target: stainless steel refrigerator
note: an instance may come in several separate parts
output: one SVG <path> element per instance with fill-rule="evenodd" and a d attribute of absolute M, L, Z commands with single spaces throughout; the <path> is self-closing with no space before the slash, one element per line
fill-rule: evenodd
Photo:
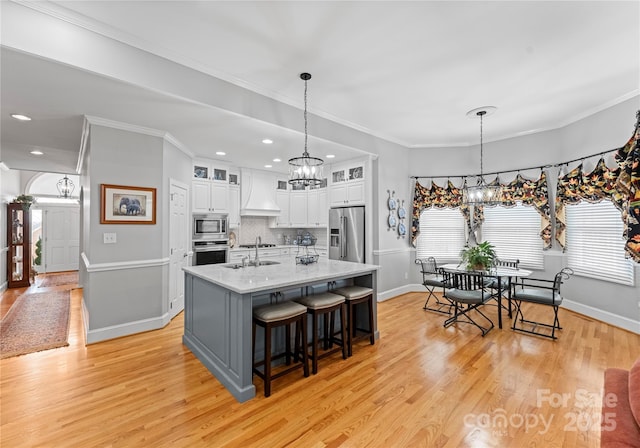
<path fill-rule="evenodd" d="M 329 258 L 337 260 L 365 263 L 365 206 L 357 206 L 352 207 L 331 208 L 329 212 Z"/>

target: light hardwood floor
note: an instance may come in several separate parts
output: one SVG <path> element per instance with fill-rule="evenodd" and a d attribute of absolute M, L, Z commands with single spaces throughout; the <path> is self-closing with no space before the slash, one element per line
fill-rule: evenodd
<path fill-rule="evenodd" d="M 181 342 L 184 321 L 181 313 L 164 329 L 85 346 L 80 313 L 81 290 L 73 290 L 69 347 L 0 360 L 0 389 L 1 411 L 0 446 L 9 447 L 453 447 L 598 447 L 601 392 L 604 368 L 611 366 L 628 368 L 640 354 L 640 336 L 562 309 L 559 317 L 564 328 L 556 342 L 496 328 L 483 338 L 477 329 L 467 324 L 443 329 L 443 316 L 422 310 L 425 294 L 412 292 L 378 304 L 380 338 L 374 346 L 359 341 L 351 358 L 343 361 L 339 354 L 321 361 L 319 373 L 304 379 L 298 372 L 274 381 L 272 396 L 264 399 L 261 381 L 256 378 L 258 397 L 243 404 L 238 403 Z M 5 292 L 2 314 L 18 292 Z M 488 314 L 496 319 L 495 307 Z"/>

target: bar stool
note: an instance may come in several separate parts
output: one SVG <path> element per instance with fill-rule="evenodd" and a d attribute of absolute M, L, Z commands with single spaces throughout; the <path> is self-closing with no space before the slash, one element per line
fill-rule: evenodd
<path fill-rule="evenodd" d="M 371 345 L 375 345 L 373 306 L 373 291 L 371 288 L 359 286 L 347 286 L 333 290 L 332 293 L 344 296 L 347 308 L 348 336 L 347 342 L 348 350 L 348 355 L 352 357 L 352 347 L 353 341 L 369 337 Z M 368 305 L 368 313 L 369 329 L 357 328 L 356 320 L 356 306 L 366 302 Z M 358 330 L 365 333 L 357 336 Z"/>
<path fill-rule="evenodd" d="M 307 311 L 312 317 L 312 371 L 315 375 L 318 370 L 318 360 L 330 355 L 338 351 L 342 351 L 343 360 L 347 358 L 347 352 L 345 342 L 346 333 L 345 298 L 339 295 L 327 292 L 295 299 L 295 301 L 306 307 Z M 320 316 L 323 316 L 324 330 L 324 352 L 320 355 L 318 351 L 319 335 L 318 329 Z M 340 332 L 342 339 L 335 338 L 335 312 L 340 310 Z M 335 342 L 339 347 L 331 348 Z"/>
<path fill-rule="evenodd" d="M 264 397 L 269 397 L 271 393 L 271 381 L 295 370 L 302 366 L 305 378 L 309 376 L 308 357 L 306 348 L 307 344 L 307 308 L 293 301 L 255 307 L 253 311 L 253 328 L 252 339 L 253 353 L 252 357 L 253 367 L 252 372 L 264 380 Z M 272 329 L 286 325 L 286 341 L 285 352 L 277 354 L 272 354 L 271 337 Z M 263 361 L 255 362 L 256 326 L 264 327 L 264 348 L 265 352 Z M 286 358 L 286 365 L 291 365 L 291 357 L 292 355 L 296 364 L 276 374 L 272 374 L 272 361 L 284 357 Z M 293 352 L 291 349 L 291 323 L 295 323 L 295 347 Z M 300 351 L 302 351 L 302 361 L 298 364 Z M 257 369 L 264 364 L 264 372 Z"/>

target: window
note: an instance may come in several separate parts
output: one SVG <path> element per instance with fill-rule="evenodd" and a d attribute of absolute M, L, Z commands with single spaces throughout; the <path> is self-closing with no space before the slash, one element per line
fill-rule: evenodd
<path fill-rule="evenodd" d="M 481 232 L 483 241 L 489 241 L 494 245 L 499 258 L 520 260 L 520 266 L 531 269 L 543 269 L 544 265 L 543 250 L 543 242 L 540 237 L 541 225 L 541 216 L 534 207 L 519 204 L 511 208 L 499 206 L 493 207 L 484 207 L 484 221 Z"/>
<path fill-rule="evenodd" d="M 460 252 L 464 247 L 466 243 L 465 222 L 464 218 L 459 208 L 453 209 L 432 209 L 425 209 L 420 216 L 420 232 L 417 241 L 417 258 L 425 258 L 432 256 L 439 262 L 442 260 L 458 260 Z"/>
<path fill-rule="evenodd" d="M 575 204 L 566 206 L 566 240 L 568 260 L 568 264 L 576 274 L 601 280 L 605 280 L 626 285 L 634 285 L 634 272 L 631 260 L 625 258 L 624 248 L 625 242 L 622 237 L 624 226 L 620 213 L 610 201 L 604 200 L 598 203 L 589 203 L 585 201 Z"/>

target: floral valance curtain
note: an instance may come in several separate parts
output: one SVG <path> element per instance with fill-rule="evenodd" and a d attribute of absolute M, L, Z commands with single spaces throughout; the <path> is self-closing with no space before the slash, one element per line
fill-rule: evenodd
<path fill-rule="evenodd" d="M 437 208 L 460 208 L 468 228 L 471 228 L 469 207 L 462 202 L 462 190 L 454 185 L 448 180 L 445 188 L 432 181 L 429 188 L 423 186 L 416 180 L 414 191 L 413 209 L 412 214 L 411 241 L 412 246 L 416 247 L 418 235 L 420 231 L 419 226 L 420 215 L 424 210 L 432 207 Z"/>
<path fill-rule="evenodd" d="M 616 183 L 616 188 L 620 194 L 626 196 L 628 207 L 626 216 L 624 217 L 626 221 L 626 235 L 627 241 L 625 245 L 625 250 L 628 256 L 638 263 L 640 263 L 640 110 L 636 115 L 636 123 L 634 135 L 623 149 L 617 152 L 621 159 L 625 154 L 626 149 L 626 156 L 623 161 L 619 160 L 621 171 Z"/>
<path fill-rule="evenodd" d="M 519 172 L 514 180 L 506 184 L 501 183 L 497 176 L 489 185 L 500 185 L 503 197 L 500 205 L 507 208 L 515 207 L 518 201 L 525 205 L 534 207 L 541 217 L 541 225 L 540 236 L 543 242 L 543 249 L 547 249 L 551 248 L 552 242 L 552 236 L 549 198 L 546 173 L 541 170 L 540 178 L 532 180 L 524 178 Z M 474 231 L 484 220 L 484 206 L 479 206 L 474 212 Z"/>
<path fill-rule="evenodd" d="M 599 202 L 605 199 L 610 200 L 621 212 L 621 216 L 626 225 L 623 237 L 627 240 L 625 248 L 627 255 L 636 261 L 640 263 L 640 144 L 639 140 L 640 130 L 640 111 L 638 111 L 635 132 L 626 145 L 616 151 L 615 156 L 617 166 L 613 168 L 608 167 L 602 157 L 594 169 L 588 173 L 584 173 L 582 164 L 567 173 L 559 173 L 555 204 L 556 228 L 556 239 L 564 251 L 566 247 L 566 205 L 575 204 L 583 200 L 590 202 Z"/>
<path fill-rule="evenodd" d="M 412 245 L 416 247 L 419 230 L 419 219 L 422 211 L 431 207 L 440 208 L 448 207 L 453 209 L 459 206 L 467 224 L 467 228 L 475 232 L 484 220 L 484 206 L 475 207 L 472 222 L 469 207 L 462 202 L 462 189 L 455 187 L 449 180 L 446 187 L 441 187 L 432 181 L 430 188 L 426 188 L 416 181 L 414 195 L 412 221 Z M 546 174 L 541 172 L 540 178 L 536 180 L 525 179 L 519 172 L 514 180 L 506 184 L 500 183 L 497 177 L 491 184 L 499 183 L 502 187 L 504 201 L 502 205 L 506 207 L 514 207 L 519 200 L 525 205 L 533 206 L 541 216 L 541 230 L 540 235 L 543 241 L 544 249 L 551 248 L 551 226 L 549 201 Z"/>

